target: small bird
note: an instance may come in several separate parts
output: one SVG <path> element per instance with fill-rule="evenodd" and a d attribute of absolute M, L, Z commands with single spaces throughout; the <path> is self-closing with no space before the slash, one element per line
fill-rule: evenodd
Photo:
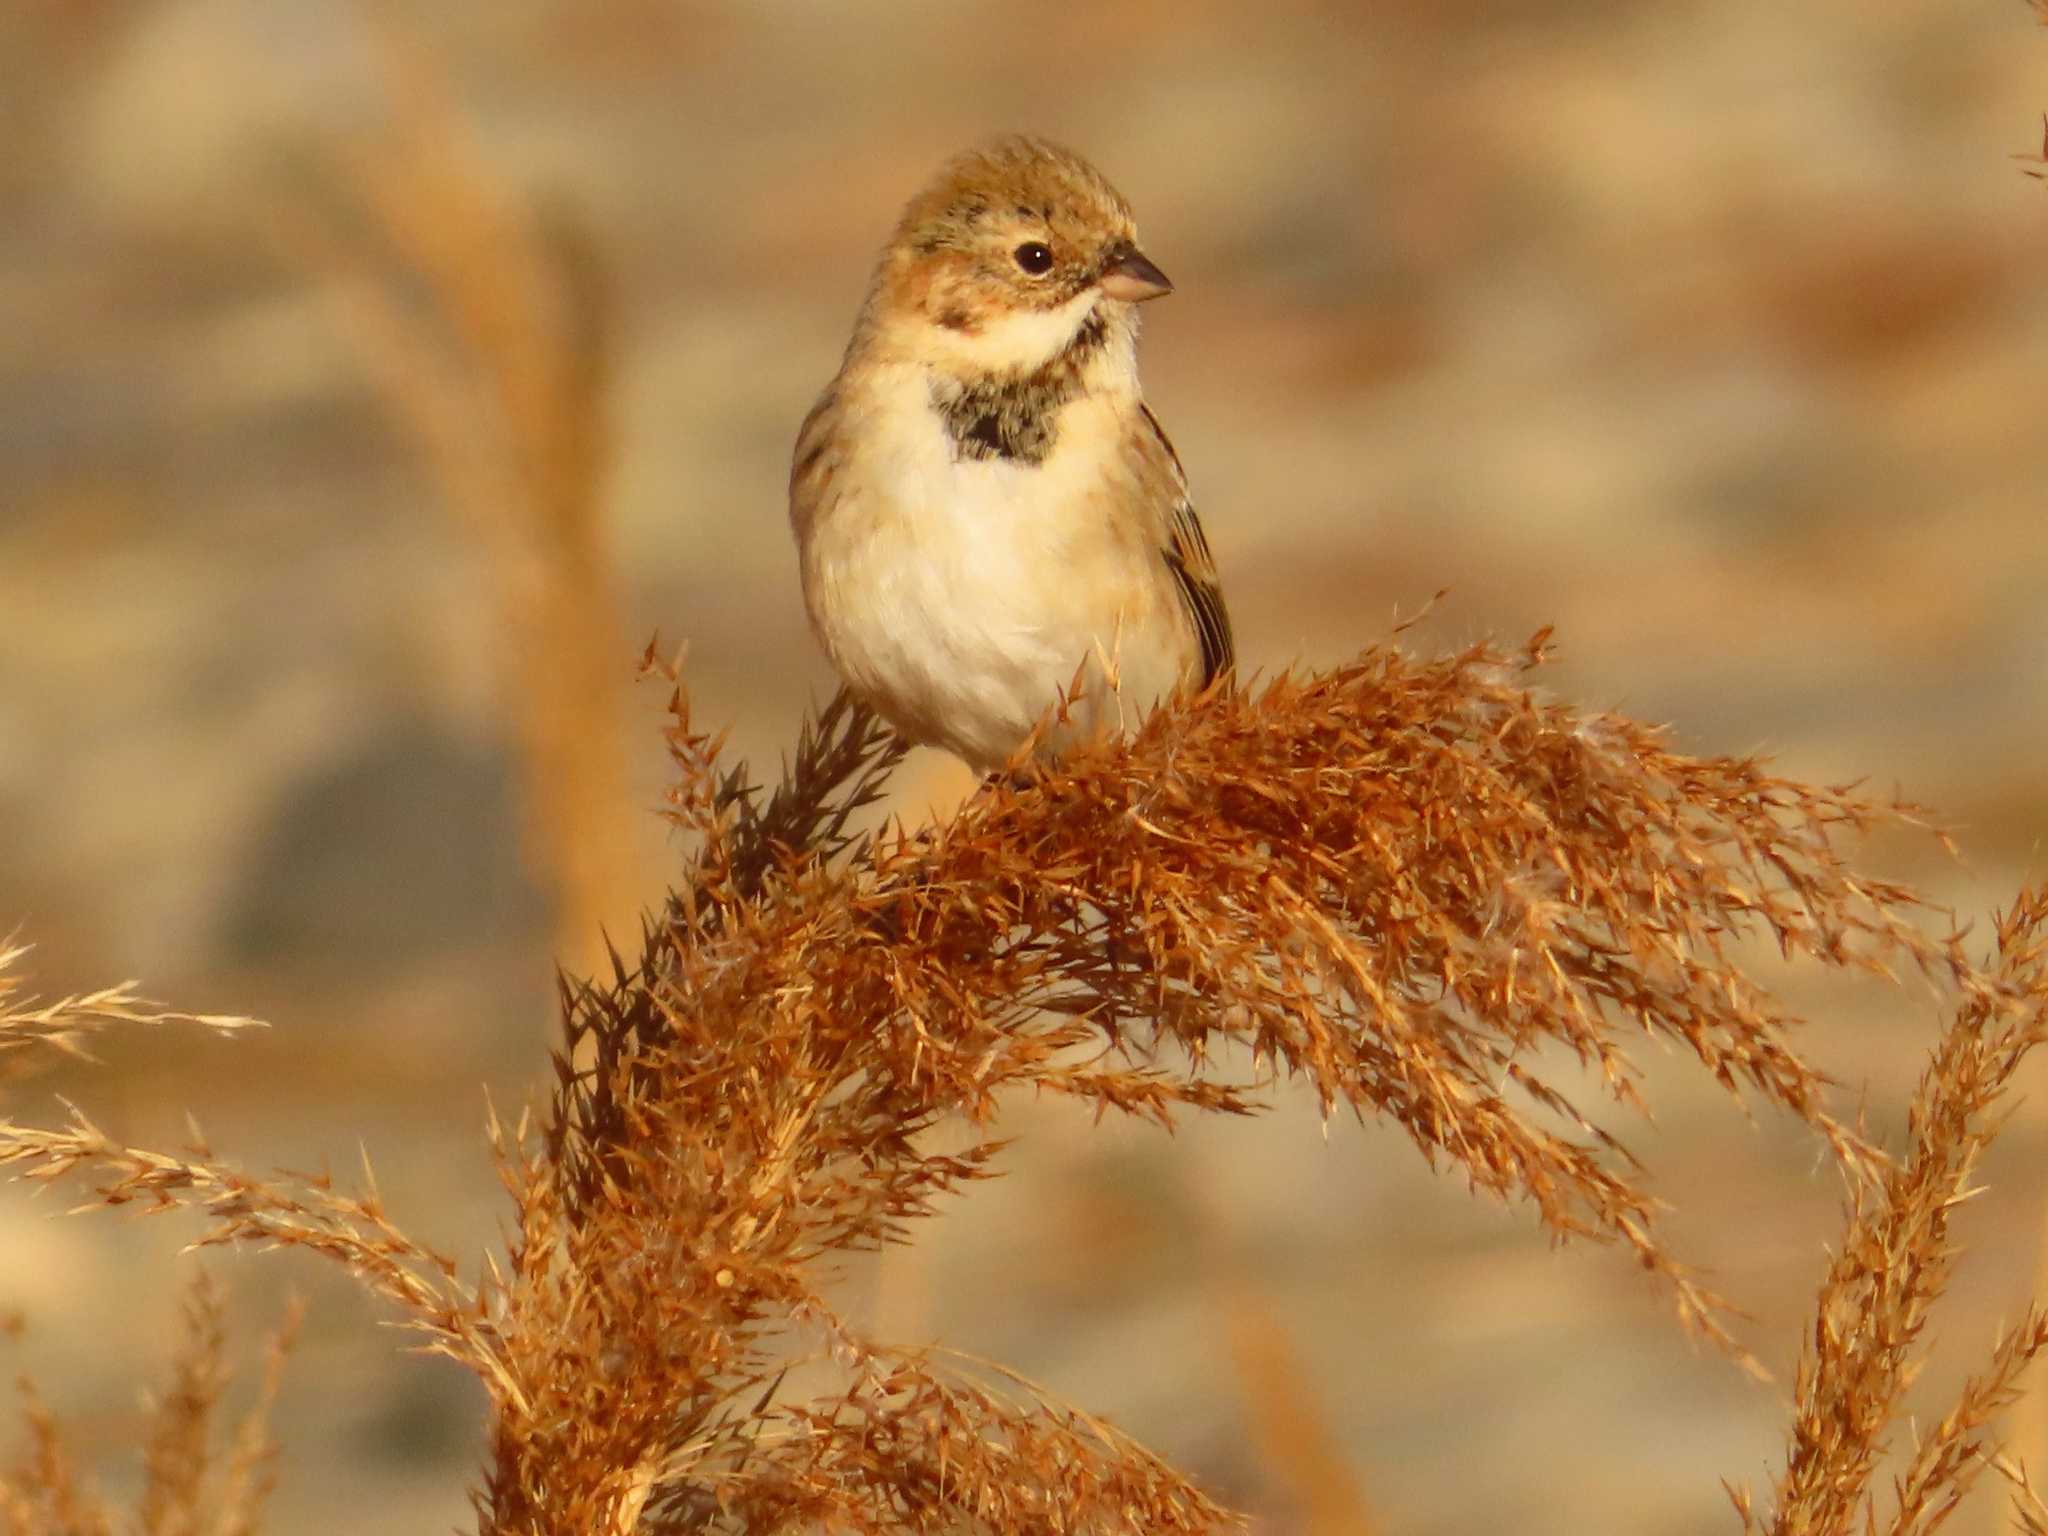
<path fill-rule="evenodd" d="M 956 156 L 908 204 L 880 259 L 840 370 L 803 423 L 794 448 L 789 504 L 812 628 L 845 683 L 912 742 L 946 748 L 982 772 L 1003 765 L 1081 677 L 1080 700 L 1038 743 L 1052 753 L 1085 732 L 1125 727 L 1166 694 L 1205 686 L 1233 666 L 1233 639 L 1215 568 L 1176 453 L 1142 397 L 1136 363 L 1137 305 L 1173 291 L 1167 276 L 1140 250 L 1129 204 L 1092 165 L 1073 152 L 1033 137 L 1011 136 Z"/>

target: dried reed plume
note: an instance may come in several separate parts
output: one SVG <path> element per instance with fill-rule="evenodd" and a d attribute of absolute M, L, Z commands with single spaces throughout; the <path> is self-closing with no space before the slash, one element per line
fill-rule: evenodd
<path fill-rule="evenodd" d="M 133 981 L 87 993 L 72 994 L 48 1001 L 24 993 L 20 965 L 29 953 L 29 945 L 0 940 L 0 1086 L 32 1069 L 37 1049 L 85 1057 L 84 1040 L 108 1027 L 168 1023 L 192 1023 L 224 1031 L 258 1026 L 258 1021 L 238 1016 L 189 1014 L 162 1009 L 139 994 Z"/>
<path fill-rule="evenodd" d="M 340 155 L 341 167 L 295 183 L 319 188 L 337 180 L 349 195 L 322 209 L 300 192 L 278 210 L 278 233 L 301 263 L 331 288 L 369 376 L 438 482 L 440 503 L 460 522 L 490 584 L 510 666 L 503 685 L 523 741 L 530 854 L 557 902 L 557 954 L 580 960 L 603 953 L 593 936 L 631 918 L 648 887 L 634 853 L 616 659 L 624 650 L 602 517 L 611 444 L 608 401 L 612 332 L 610 291 L 582 227 L 561 208 L 544 218 L 509 210 L 497 197 L 427 52 L 387 7 L 369 6 L 362 15 L 381 62 L 393 119 L 388 137 Z"/>
<path fill-rule="evenodd" d="M 248 1536 L 256 1530 L 271 1486 L 275 1449 L 266 1430 L 284 1356 L 297 1327 L 297 1310 L 271 1341 L 260 1396 L 225 1448 L 214 1443 L 220 1401 L 229 1383 L 219 1293 L 202 1273 L 188 1292 L 184 1344 L 174 1359 L 170 1385 L 153 1403 L 143 1457 L 143 1485 L 133 1520 L 123 1519 L 85 1480 L 55 1420 L 28 1379 L 17 1381 L 28 1446 L 18 1466 L 0 1468 L 0 1530 L 11 1536 L 91 1536 L 130 1528 L 151 1536 Z M 83 1039 L 111 1027 L 184 1022 L 229 1031 L 254 1025 L 249 1018 L 165 1011 L 140 996 L 133 982 L 45 1002 L 23 994 L 20 967 L 27 945 L 0 944 L 0 1087 L 27 1074 L 39 1053 L 84 1057 Z M 20 1332 L 19 1318 L 0 1318 L 0 1332 Z M 0 1144 L 19 1129 L 0 1119 Z"/>
<path fill-rule="evenodd" d="M 133 1513 L 125 1516 L 96 1490 L 68 1446 L 61 1427 L 27 1379 L 18 1383 L 28 1446 L 18 1466 L 0 1469 L 0 1530 L 11 1536 L 107 1536 L 130 1530 L 144 1536 L 251 1536 L 261 1528 L 266 1502 L 274 1486 L 277 1451 L 269 1426 L 284 1366 L 301 1318 L 297 1306 L 265 1345 L 265 1363 L 256 1401 L 225 1438 L 220 1431 L 221 1405 L 233 1379 L 228 1365 L 222 1299 L 215 1285 L 201 1272 L 188 1287 L 181 1346 L 174 1357 L 168 1386 L 152 1396 L 142 1451 L 142 1482 Z"/>
<path fill-rule="evenodd" d="M 1949 1516 L 1985 1465 L 2000 1465 L 2027 1505 L 2031 1500 L 2025 1476 L 1990 1440 L 1991 1420 L 2018 1397 L 2019 1376 L 2048 1345 L 2048 1316 L 2037 1304 L 1998 1337 L 1985 1369 L 1970 1380 L 1894 1481 L 1891 1517 L 1881 1524 L 1869 1486 L 1909 1384 L 1923 1361 L 1918 1346 L 1930 1308 L 1946 1287 L 1956 1254 L 1948 1229 L 1951 1211 L 1982 1191 L 1972 1185 L 1977 1162 L 2002 1125 L 2001 1102 L 2023 1060 L 2048 1037 L 2048 892 L 2030 891 L 1997 921 L 1997 965 L 1987 977 L 1973 979 L 1917 1087 L 1909 1113 L 1907 1154 L 1871 1185 L 1856 1184 L 1845 1234 L 1820 1289 L 1817 1318 L 1799 1367 L 1787 1465 L 1775 1491 L 1775 1511 L 1766 1526 L 1759 1523 L 1745 1494 L 1734 1495 L 1746 1529 L 1788 1536 L 1861 1529 L 1910 1536 L 1934 1530 Z"/>
<path fill-rule="evenodd" d="M 1663 1284 L 1682 1319 L 1726 1343 L 1717 1304 L 1664 1247 L 1637 1164 L 1593 1120 L 1587 1094 L 1635 1105 L 1634 1038 L 1674 1041 L 1736 1096 L 1776 1106 L 1814 1128 L 1866 1189 L 1823 1303 L 1822 1345 L 1800 1379 L 1798 1422 L 1775 1531 L 1846 1531 L 1891 1414 L 1914 1332 L 1947 1262 L 1940 1217 L 1989 1129 L 1981 1114 L 2037 1032 L 2044 995 L 2033 897 L 2002 925 L 1999 970 L 1979 974 L 1954 935 L 1925 936 L 1910 892 L 1853 872 L 1847 841 L 1904 811 L 1776 777 L 1755 761 L 1677 755 L 1649 727 L 1560 707 L 1528 689 L 1541 637 L 1525 651 L 1418 660 L 1389 644 L 1331 672 L 1211 695 L 1155 714 L 1130 741 L 1102 741 L 988 785 L 950 822 L 920 834 L 855 832 L 900 753 L 876 719 L 842 696 L 804 734 L 781 786 L 765 794 L 696 727 L 677 681 L 668 740 L 678 773 L 668 812 L 695 850 L 665 909 L 603 979 L 566 984 L 551 1101 L 491 1133 L 515 1212 L 511 1241 L 473 1280 L 390 1225 L 374 1190 L 241 1174 L 200 1146 L 173 1157 L 115 1145 L 80 1115 L 60 1130 L 0 1126 L 0 1157 L 36 1177 L 88 1172 L 103 1203 L 193 1204 L 214 1219 L 202 1240 L 313 1248 L 390 1301 L 428 1346 L 477 1372 L 494 1406 L 477 1510 L 484 1532 L 1216 1530 L 1233 1518 L 1125 1436 L 991 1365 L 861 1337 L 833 1310 L 825 1288 L 848 1254 L 908 1238 L 943 1198 L 994 1172 L 1001 1105 L 1026 1088 L 1146 1120 L 1257 1110 L 1284 1077 L 1302 1079 L 1326 1109 L 1388 1119 L 1477 1190 L 1526 1205 L 1553 1234 L 1618 1243 Z M 1960 999 L 1914 1124 L 1915 1150 L 1897 1167 L 1825 1107 L 1825 1080 L 1794 1044 L 1794 1021 L 1742 970 L 1739 945 L 1756 938 L 1835 967 L 1917 972 Z M 1984 1419 L 2039 1338 L 2016 1333 L 1912 1472 L 1916 1519 L 1964 1480 Z M 964 1151 L 937 1151 L 923 1134 L 946 1122 L 980 1133 Z"/>

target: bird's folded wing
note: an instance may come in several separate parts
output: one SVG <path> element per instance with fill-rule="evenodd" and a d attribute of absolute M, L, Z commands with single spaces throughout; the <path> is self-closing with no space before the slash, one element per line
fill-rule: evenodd
<path fill-rule="evenodd" d="M 1171 504 L 1165 522 L 1162 552 L 1199 642 L 1203 666 L 1202 683 L 1206 686 L 1235 664 L 1233 635 L 1215 564 L 1198 515 L 1188 495 L 1185 473 L 1175 451 L 1149 406 L 1139 407 L 1156 449 L 1162 450 L 1173 477 Z"/>

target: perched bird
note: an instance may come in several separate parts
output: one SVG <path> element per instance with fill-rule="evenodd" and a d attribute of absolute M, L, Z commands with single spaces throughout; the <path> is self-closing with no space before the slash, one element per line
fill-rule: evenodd
<path fill-rule="evenodd" d="M 913 742 L 947 748 L 981 771 L 1003 763 L 1082 675 L 1081 700 L 1040 745 L 1055 751 L 1080 732 L 1123 727 L 1171 691 L 1204 686 L 1233 664 L 1233 639 L 1214 565 L 1176 453 L 1141 395 L 1136 359 L 1137 305 L 1173 290 L 1165 274 L 1139 249 L 1129 204 L 1078 154 L 1020 135 L 957 156 L 907 206 L 880 260 L 840 370 L 804 422 L 795 445 L 789 501 L 811 626 L 844 681 Z"/>

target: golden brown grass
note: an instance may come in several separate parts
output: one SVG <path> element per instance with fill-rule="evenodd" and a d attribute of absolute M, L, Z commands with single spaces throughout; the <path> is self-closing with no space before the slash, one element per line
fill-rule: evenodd
<path fill-rule="evenodd" d="M 1383 645 L 1348 666 L 1162 711 L 1128 742 L 1099 742 L 987 786 L 944 826 L 855 834 L 900 752 L 873 716 L 841 697 L 809 728 L 773 794 L 723 762 L 674 684 L 670 815 L 695 850 L 665 909 L 603 978 L 565 984 L 553 1095 L 492 1135 L 513 1209 L 512 1239 L 473 1279 L 390 1224 L 374 1187 L 244 1174 L 200 1145 L 171 1156 L 115 1144 L 80 1114 L 62 1128 L 0 1127 L 0 1159 L 39 1179 L 84 1172 L 103 1203 L 185 1204 L 212 1218 L 201 1241 L 307 1248 L 333 1259 L 388 1301 L 428 1347 L 476 1371 L 493 1403 L 477 1513 L 484 1532 L 1218 1530 L 1232 1517 L 1121 1433 L 987 1363 L 864 1337 L 833 1309 L 827 1285 L 852 1253 L 899 1241 L 997 1165 L 1001 1108 L 1023 1090 L 1142 1120 L 1256 1112 L 1290 1078 L 1334 1111 L 1386 1119 L 1476 1191 L 1525 1206 L 1555 1235 L 1618 1245 L 1657 1280 L 1684 1322 L 1727 1344 L 1720 1304 L 1663 1244 L 1642 1170 L 1594 1119 L 1594 1099 L 1634 1108 L 1638 1044 L 1672 1041 L 1739 1099 L 1798 1117 L 1835 1151 L 1854 1194 L 1848 1235 L 1829 1273 L 1773 1512 L 1744 1518 L 1778 1532 L 1848 1532 L 1870 1512 L 1869 1485 L 1952 1256 L 1945 1221 L 1995 1123 L 1991 1107 L 2043 1029 L 2042 901 L 2026 896 L 2000 924 L 1995 967 L 1976 969 L 1955 934 L 1918 927 L 1911 892 L 1858 874 L 1847 857 L 1856 833 L 1909 812 L 1779 778 L 1755 761 L 1682 756 L 1634 721 L 1567 710 L 1529 688 L 1541 641 L 1518 655 L 1483 648 L 1429 661 Z M 1743 968 L 1750 940 L 1829 966 L 1915 974 L 1954 1000 L 1897 1163 L 1837 1116 L 1789 1016 Z M 1985 1426 L 2044 1337 L 2030 1316 L 1908 1463 L 1890 1530 L 1925 1531 L 1993 1451 Z M 923 1133 L 945 1122 L 980 1132 L 965 1151 L 940 1152 Z"/>
<path fill-rule="evenodd" d="M 1774 1533 L 1848 1531 L 1864 1520 L 1898 1536 L 1935 1530 L 2000 1449 L 1990 1437 L 1994 1417 L 2017 1398 L 2020 1375 L 2048 1344 L 2048 1316 L 2036 1306 L 1998 1337 L 1986 1368 L 1973 1376 L 1895 1480 L 1889 1517 L 1877 1524 L 1869 1485 L 1910 1383 L 1925 1358 L 1919 1343 L 1931 1306 L 1947 1286 L 1956 1253 L 1948 1228 L 1953 1210 L 1982 1191 L 1972 1186 L 1976 1164 L 2001 1125 L 2002 1099 L 2024 1059 L 2048 1036 L 2048 893 L 2028 892 L 1997 923 L 1997 962 L 1987 977 L 1973 980 L 1933 1053 L 1909 1109 L 1907 1153 L 1868 1184 L 1854 1184 L 1847 1228 L 1820 1290 L 1816 1322 L 1800 1364 L 1786 1468 L 1775 1491 Z M 1747 1530 L 1761 1528 L 1744 1495 L 1736 1495 Z"/>
<path fill-rule="evenodd" d="M 603 515 L 610 450 L 611 297 L 582 226 L 563 209 L 541 218 L 507 208 L 498 197 L 428 55 L 394 13 L 373 5 L 363 12 L 387 85 L 392 119 L 385 135 L 340 154 L 339 174 L 316 174 L 306 185 L 339 184 L 344 194 L 323 208 L 299 194 L 279 209 L 279 234 L 298 260 L 330 289 L 371 381 L 435 478 L 441 504 L 458 520 L 490 586 L 509 663 L 503 685 L 527 770 L 527 827 L 533 866 L 557 900 L 557 953 L 579 964 L 603 953 L 594 935 L 630 922 L 649 887 L 635 858 L 620 713 L 622 639 Z"/>
<path fill-rule="evenodd" d="M 298 1325 L 297 1308 L 270 1341 L 258 1399 L 223 1444 L 218 1429 L 222 1398 L 229 1384 L 221 1297 L 203 1272 L 191 1281 L 184 1317 L 184 1343 L 173 1359 L 169 1385 L 149 1404 L 141 1489 L 132 1516 L 118 1511 L 92 1487 L 59 1426 L 28 1378 L 16 1381 L 27 1445 L 18 1465 L 0 1465 L 0 1531 L 7 1536 L 96 1536 L 121 1530 L 149 1536 L 253 1536 L 272 1485 L 276 1449 L 267 1429 L 283 1362 Z M 0 944 L 0 1087 L 27 1074 L 43 1054 L 85 1055 L 83 1040 L 106 1028 L 186 1022 L 230 1031 L 256 1023 L 243 1017 L 189 1015 L 162 1009 L 138 995 L 133 983 L 47 1001 L 24 995 L 20 968 L 27 946 Z M 20 1333 L 20 1318 L 0 1319 L 0 1332 Z"/>
<path fill-rule="evenodd" d="M 1272 1478 L 1291 1517 L 1288 1526 L 1306 1536 L 1367 1536 L 1381 1528 L 1371 1517 L 1369 1500 L 1341 1442 L 1319 1409 L 1313 1382 L 1285 1320 L 1276 1314 L 1271 1300 L 1240 1279 L 1228 1292 L 1223 1322 L 1260 1468 Z"/>
<path fill-rule="evenodd" d="M 297 1307 L 268 1339 L 257 1400 L 228 1432 L 222 1429 L 222 1403 L 231 1383 L 221 1294 L 202 1271 L 189 1285 L 183 1321 L 183 1341 L 173 1360 L 169 1380 L 149 1401 L 142 1450 L 142 1481 L 133 1511 L 121 1511 L 99 1493 L 68 1443 L 60 1425 L 26 1378 L 17 1384 L 28 1445 L 18 1465 L 0 1469 L 0 1530 L 11 1536 L 110 1536 L 119 1531 L 145 1536 L 252 1536 L 261 1529 L 266 1503 L 274 1485 L 278 1449 L 269 1427 L 284 1365 L 300 1321 Z"/>
<path fill-rule="evenodd" d="M 88 1056 L 85 1043 L 93 1034 L 113 1027 L 169 1023 L 193 1023 L 224 1031 L 257 1026 L 258 1021 L 238 1016 L 187 1014 L 161 1008 L 139 994 L 134 982 L 49 1000 L 25 993 L 21 965 L 30 952 L 27 944 L 0 940 L 0 1087 L 34 1069 L 39 1053 L 54 1052 L 80 1058 Z"/>

